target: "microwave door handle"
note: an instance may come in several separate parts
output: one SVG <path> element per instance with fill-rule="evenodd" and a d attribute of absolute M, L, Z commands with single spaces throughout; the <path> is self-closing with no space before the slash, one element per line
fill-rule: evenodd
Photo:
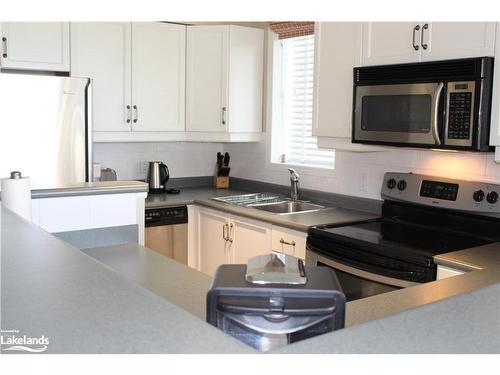
<path fill-rule="evenodd" d="M 441 93 L 444 87 L 444 83 L 440 82 L 434 96 L 434 102 L 432 125 L 432 133 L 436 144 L 439 145 L 441 144 L 441 141 L 439 133 L 439 123 L 438 118 L 439 113 L 438 112 Z"/>

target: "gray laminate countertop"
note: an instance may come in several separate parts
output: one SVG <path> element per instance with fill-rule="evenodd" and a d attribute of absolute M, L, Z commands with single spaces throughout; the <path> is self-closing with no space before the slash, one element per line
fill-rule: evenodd
<path fill-rule="evenodd" d="M 249 192 L 240 190 L 228 189 L 218 189 L 211 187 L 192 187 L 188 188 L 180 188 L 180 194 L 148 194 L 145 203 L 145 208 L 159 208 L 193 204 L 198 200 L 208 199 L 214 197 L 222 197 L 232 195 L 246 194 Z"/>
<path fill-rule="evenodd" d="M 140 280 L 155 283 L 158 279 L 132 272 L 127 276 L 127 261 L 113 269 L 59 240 L 2 207 L 1 214 L 1 330 L 18 330 L 18 336 L 38 337 L 44 335 L 51 340 L 46 352 L 53 353 L 256 353 L 252 349 L 202 321 L 198 313 L 192 314 L 182 298 L 167 287 L 171 277 L 182 277 L 185 283 L 192 281 L 203 289 L 207 287 L 207 279 L 191 271 L 181 276 L 183 266 L 170 263 L 171 274 L 167 273 L 158 290 L 151 285 L 140 286 Z M 496 263 L 461 275 L 347 303 L 346 328 L 289 345 L 276 352 L 281 353 L 500 353 L 500 267 Z M 201 298 L 203 290 L 197 292 L 184 287 L 185 293 L 192 293 L 193 298 Z M 141 251 L 134 256 L 141 263 Z M 490 248 L 500 250 L 500 244 L 495 244 Z M 167 294 L 161 295 L 162 284 Z"/>
<path fill-rule="evenodd" d="M 138 244 L 125 244 L 114 246 L 100 247 L 82 250 L 87 254 L 121 274 L 135 281 L 142 286 L 175 304 L 204 321 L 206 317 L 206 295 L 211 286 L 212 278 L 207 275 Z"/>
<path fill-rule="evenodd" d="M 111 194 L 138 193 L 147 193 L 149 187 L 145 182 L 135 181 L 107 181 L 105 182 L 95 182 L 59 185 L 42 189 L 33 189 L 31 192 L 32 199 L 51 198 L 77 196 Z"/>
<path fill-rule="evenodd" d="M 379 214 L 343 208 L 329 207 L 320 211 L 298 213 L 287 215 L 279 215 L 249 207 L 238 206 L 214 200 L 211 198 L 243 194 L 247 194 L 250 192 L 246 191 L 227 189 L 218 189 L 207 187 L 197 187 L 193 188 L 180 189 L 180 194 L 149 194 L 145 201 L 146 208 L 157 208 L 181 205 L 194 204 L 246 217 L 305 232 L 312 226 L 324 224 L 339 224 L 367 220 L 371 220 L 380 217 Z M 249 193 L 254 193 L 258 191 L 252 191 Z"/>
<path fill-rule="evenodd" d="M 443 254 L 435 256 L 434 259 L 437 264 L 446 266 L 467 272 L 485 268 L 498 267 L 500 270 L 500 247 L 495 243 L 472 248 Z"/>
<path fill-rule="evenodd" d="M 21 218 L 2 206 L 1 212 L 1 327 L 5 339 L 14 332 L 16 336 L 39 337 L 44 336 L 50 340 L 46 352 L 51 353 L 252 353 L 252 349 L 225 334 L 162 297 L 152 292 Z M 9 353 L 7 344 L 1 346 L 2 353 Z"/>

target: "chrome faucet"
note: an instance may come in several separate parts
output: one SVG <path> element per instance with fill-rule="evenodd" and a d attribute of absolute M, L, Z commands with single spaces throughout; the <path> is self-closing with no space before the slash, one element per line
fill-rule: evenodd
<path fill-rule="evenodd" d="M 294 169 L 290 168 L 288 168 L 290 175 L 291 186 L 290 197 L 293 200 L 299 200 L 299 175 Z"/>

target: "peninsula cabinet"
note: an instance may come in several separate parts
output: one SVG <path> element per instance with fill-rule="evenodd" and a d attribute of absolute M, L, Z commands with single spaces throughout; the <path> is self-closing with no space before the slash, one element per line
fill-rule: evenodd
<path fill-rule="evenodd" d="M 145 141 L 158 139 L 157 135 L 167 132 L 183 132 L 185 128 L 185 26 L 181 25 L 156 22 L 142 23 L 121 23 L 101 22 L 97 23 L 71 23 L 71 40 L 72 76 L 93 78 L 93 125 L 95 141 Z"/>
<path fill-rule="evenodd" d="M 493 56 L 495 49 L 495 34 L 496 24 L 492 22 L 436 22 L 417 21 L 413 22 L 363 22 L 362 45 L 362 65 L 396 64 L 483 56 Z"/>
<path fill-rule="evenodd" d="M 0 64 L 2 69 L 34 70 L 39 71 L 53 71 L 66 72 L 70 71 L 70 26 L 68 22 L 3 22 L 0 27 L 1 31 L 1 47 Z"/>
<path fill-rule="evenodd" d="M 196 132 L 204 133 L 207 140 L 222 141 L 259 141 L 262 130 L 263 53 L 264 31 L 261 29 L 231 25 L 187 26 L 186 105 L 186 130 L 190 137 L 196 137 Z"/>
<path fill-rule="evenodd" d="M 238 216 L 215 210 L 190 206 L 188 213 L 189 218 L 188 239 L 188 265 L 213 277 L 217 267 L 223 264 L 246 264 L 249 258 L 259 255 L 271 253 L 271 224 Z"/>

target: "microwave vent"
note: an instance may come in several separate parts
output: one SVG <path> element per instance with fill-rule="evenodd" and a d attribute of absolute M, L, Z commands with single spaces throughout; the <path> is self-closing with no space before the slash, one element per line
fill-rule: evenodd
<path fill-rule="evenodd" d="M 473 80 L 483 78 L 486 69 L 491 69 L 493 58 L 473 58 L 471 59 L 449 60 L 434 62 L 374 66 L 354 68 L 354 84 L 385 83 L 426 82 L 440 80 Z"/>

